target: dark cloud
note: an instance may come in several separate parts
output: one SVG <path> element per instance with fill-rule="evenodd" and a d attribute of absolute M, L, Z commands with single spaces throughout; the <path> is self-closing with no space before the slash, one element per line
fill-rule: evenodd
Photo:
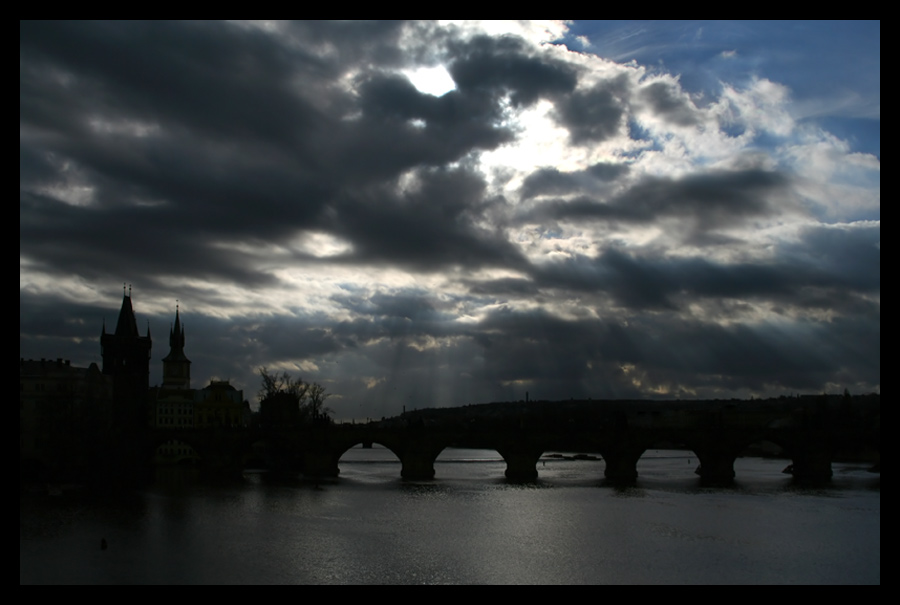
<path fill-rule="evenodd" d="M 439 97 L 420 92 L 403 76 L 374 74 L 359 84 L 360 106 L 364 117 L 389 129 L 385 134 L 391 141 L 392 146 L 397 145 L 397 136 L 420 140 L 419 146 L 431 145 L 435 151 L 429 152 L 427 148 L 416 149 L 419 164 L 440 164 L 455 160 L 473 149 L 491 149 L 512 140 L 512 132 L 496 124 L 501 118 L 498 104 L 494 100 L 484 96 L 467 94 L 456 90 L 448 92 Z"/>
<path fill-rule="evenodd" d="M 578 145 L 593 144 L 602 142 L 619 134 L 622 130 L 630 93 L 626 79 L 624 77 L 600 83 L 589 90 L 576 92 L 568 96 L 557 104 L 557 120 L 569 130 L 571 143 Z"/>
<path fill-rule="evenodd" d="M 789 179 L 784 175 L 775 171 L 747 170 L 702 173 L 688 176 L 680 179 L 652 178 L 638 184 L 614 200 L 613 204 L 623 209 L 627 208 L 637 216 L 649 218 L 661 215 L 689 215 L 694 217 L 702 224 L 711 226 L 725 224 L 744 217 L 761 215 L 780 210 L 773 203 L 785 195 Z"/>
<path fill-rule="evenodd" d="M 210 245 L 239 238 L 267 240 L 285 236 L 311 224 L 329 190 L 328 182 L 311 178 L 319 171 L 308 143 L 329 120 L 289 86 L 293 77 L 322 71 L 312 56 L 291 56 L 268 36 L 219 23 L 63 23 L 22 23 L 20 65 L 22 144 L 26 160 L 20 200 L 22 253 L 66 270 L 119 272 L 123 266 L 147 276 L 168 271 L 175 259 L 188 276 L 214 275 L 258 282 L 262 277 L 246 269 L 240 255 Z M 77 186 L 87 192 L 84 203 L 56 202 L 42 192 Z"/>
<path fill-rule="evenodd" d="M 361 82 L 359 88 L 359 108 L 362 112 L 361 118 L 341 125 L 332 133 L 329 141 L 323 143 L 324 149 L 333 154 L 334 167 L 343 167 L 340 173 L 333 176 L 341 185 L 360 185 L 394 178 L 405 171 L 418 166 L 440 166 L 462 159 L 466 154 L 478 150 L 491 150 L 513 139 L 512 131 L 498 125 L 500 118 L 499 106 L 494 99 L 452 91 L 439 98 L 418 92 L 405 77 L 377 74 Z"/>
<path fill-rule="evenodd" d="M 331 328 L 336 337 L 343 338 L 354 346 L 365 345 L 382 338 L 397 339 L 409 338 L 415 340 L 425 336 L 442 337 L 459 335 L 462 331 L 454 324 L 455 316 L 440 310 L 442 305 L 427 293 L 412 290 L 389 294 L 379 293 L 366 298 L 350 297 L 337 297 L 333 299 L 358 317 L 351 321 L 343 321 L 336 324 Z"/>
<path fill-rule="evenodd" d="M 524 218 L 529 221 L 539 217 L 557 220 L 591 220 L 636 223 L 653 223 L 669 217 L 691 223 L 683 233 L 686 240 L 707 231 L 740 224 L 750 218 L 777 214 L 791 210 L 788 186 L 791 180 L 785 175 L 775 171 L 750 169 L 734 171 L 718 171 L 694 174 L 681 178 L 646 177 L 629 188 L 607 199 L 580 196 L 570 201 L 550 200 L 532 209 Z M 540 185 L 529 184 L 532 192 L 542 186 L 562 191 L 562 182 L 571 187 L 577 181 L 570 175 L 555 177 L 555 181 L 541 174 L 536 180 Z"/>
<path fill-rule="evenodd" d="M 177 126 L 217 138 L 238 137 L 269 145 L 273 142 L 289 145 L 310 128 L 319 126 L 321 115 L 303 95 L 294 93 L 293 79 L 323 73 L 321 60 L 300 49 L 288 52 L 269 35 L 217 22 L 155 22 L 97 23 L 44 22 L 21 24 L 20 63 L 29 77 L 20 77 L 22 121 L 40 123 L 58 108 L 68 108 L 69 114 L 55 117 L 55 121 L 70 119 L 69 128 L 87 128 L 90 118 L 142 120 Z"/>
<path fill-rule="evenodd" d="M 439 315 L 433 302 L 429 300 L 428 296 L 423 294 L 415 295 L 398 295 L 377 294 L 369 300 L 376 310 L 376 314 L 391 317 L 397 317 L 412 320 L 420 320 L 437 319 Z"/>
<path fill-rule="evenodd" d="M 395 20 L 345 21 L 294 21 L 286 24 L 285 29 L 295 41 L 304 46 L 308 45 L 317 50 L 324 50 L 318 55 L 324 55 L 328 59 L 320 59 L 341 73 L 362 63 L 370 63 L 383 66 L 402 65 L 409 61 L 408 53 L 410 49 L 400 49 L 400 40 L 406 29 L 413 29 L 416 33 L 411 32 L 410 39 L 415 40 L 420 39 L 427 40 L 430 35 L 434 35 L 433 27 L 429 23 L 412 24 Z"/>
<path fill-rule="evenodd" d="M 801 248 L 811 254 L 802 257 L 790 254 L 798 244 L 787 246 L 775 261 L 723 263 L 697 257 L 666 257 L 630 253 L 611 246 L 596 257 L 574 256 L 561 262 L 546 263 L 531 273 L 536 287 L 600 293 L 610 297 L 618 306 L 631 310 L 644 309 L 674 310 L 704 299 L 726 299 L 750 301 L 770 301 L 786 307 L 813 308 L 835 308 L 842 299 L 847 307 L 872 308 L 859 298 L 880 292 L 880 267 L 877 248 L 872 240 L 878 238 L 877 229 L 845 230 L 828 228 L 828 237 L 823 238 L 820 228 L 807 233 L 808 244 Z M 859 247 L 852 255 L 844 253 Z"/>
<path fill-rule="evenodd" d="M 586 172 L 595 178 L 604 181 L 612 181 L 628 173 L 630 167 L 626 164 L 616 164 L 604 162 L 600 162 L 590 166 Z"/>
<path fill-rule="evenodd" d="M 878 321 L 840 320 L 833 326 L 816 322 L 778 326 L 737 324 L 729 327 L 664 313 L 623 318 L 566 320 L 539 310 L 529 312 L 500 309 L 449 341 L 440 338 L 455 333 L 450 329 L 438 337 L 439 346 L 423 351 L 410 346 L 421 335 L 435 332 L 435 325 L 386 316 L 381 322 L 367 322 L 368 329 L 377 328 L 362 348 L 377 365 L 365 365 L 368 374 L 386 378 L 381 388 L 401 399 L 412 396 L 417 405 L 429 405 L 423 401 L 459 403 L 490 399 L 521 399 L 528 390 L 533 398 L 561 399 L 571 397 L 629 398 L 647 396 L 647 387 L 664 387 L 658 396 L 715 396 L 747 390 L 811 391 L 840 374 L 877 385 L 880 363 Z M 435 389 L 436 367 L 450 363 L 449 378 Z M 338 328 L 356 336 L 365 331 L 365 326 L 344 324 Z"/>
<path fill-rule="evenodd" d="M 49 274 L 81 276 L 118 281 L 124 276 L 140 275 L 149 282 L 165 275 L 165 267 L 176 266 L 181 274 L 197 278 L 212 278 L 259 286 L 272 282 L 272 277 L 250 267 L 251 259 L 236 250 L 214 247 L 204 234 L 202 220 L 186 220 L 184 216 L 132 207 L 112 210 L 100 214 L 51 199 L 26 196 L 20 201 L 20 255 L 36 260 Z"/>
<path fill-rule="evenodd" d="M 779 257 L 797 265 L 807 265 L 815 275 L 830 276 L 837 281 L 837 285 L 848 290 L 875 293 L 880 292 L 880 224 L 875 224 L 846 226 L 811 226 L 804 228 L 796 242 L 784 242 L 779 249 Z"/>
<path fill-rule="evenodd" d="M 539 291 L 535 284 L 529 279 L 517 278 L 504 278 L 480 282 L 470 282 L 470 293 L 478 295 L 517 296 L 532 296 L 538 293 Z"/>
<path fill-rule="evenodd" d="M 412 196 L 392 194 L 398 175 L 417 166 L 442 166 L 478 149 L 491 149 L 511 139 L 511 133 L 495 125 L 499 112 L 496 99 L 454 91 L 439 98 L 417 92 L 404 77 L 364 74 L 356 95 L 335 86 L 335 79 L 361 61 L 397 64 L 399 24 L 292 24 L 286 33 L 300 43 L 287 46 L 265 32 L 219 23 L 62 23 L 22 24 L 20 118 L 26 133 L 20 145 L 22 253 L 65 271 L 117 274 L 126 267 L 147 276 L 167 272 L 177 258 L 184 274 L 258 283 L 268 278 L 249 270 L 243 254 L 227 250 L 228 243 L 266 244 L 289 240 L 301 229 L 330 228 L 352 240 L 364 262 L 405 258 L 422 265 L 462 262 L 469 265 L 516 259 L 515 250 L 474 225 L 470 209 L 482 203 L 483 185 L 462 170 Z M 89 200 L 78 206 L 39 193 L 80 186 Z M 525 49 L 519 42 L 496 49 L 503 57 Z M 467 61 L 490 49 L 475 43 Z M 362 116 L 346 121 L 343 116 L 356 110 Z M 534 89 L 517 80 L 527 95 Z M 424 120 L 421 127 L 407 123 L 412 119 Z"/>
<path fill-rule="evenodd" d="M 682 126 L 692 126 L 699 123 L 698 113 L 686 95 L 679 90 L 676 86 L 667 82 L 659 81 L 650 84 L 642 88 L 639 94 L 640 98 L 649 104 L 655 114 L 660 115 L 669 122 Z"/>
<path fill-rule="evenodd" d="M 551 398 L 590 395 L 605 397 L 634 397 L 652 387 L 666 387 L 668 396 L 678 395 L 680 386 L 694 385 L 694 396 L 710 396 L 743 388 L 812 390 L 840 370 L 851 350 L 861 355 L 851 362 L 855 374 L 877 382 L 879 362 L 877 322 L 850 325 L 844 322 L 837 331 L 818 323 L 778 327 L 739 325 L 729 327 L 661 314 L 610 320 L 595 319 L 567 321 L 539 312 L 515 312 L 503 309 L 490 316 L 480 327 L 488 333 L 483 376 L 492 381 L 523 381 L 519 391 L 541 387 L 536 396 Z M 840 344 L 839 333 L 856 333 L 853 343 Z"/>
<path fill-rule="evenodd" d="M 48 153 L 42 153 L 41 150 L 33 148 L 20 142 L 20 186 L 25 187 L 38 183 L 47 183 L 58 182 L 58 167 L 54 163 Z"/>
<path fill-rule="evenodd" d="M 509 91 L 512 104 L 529 106 L 542 97 L 557 95 L 571 92 L 577 84 L 577 72 L 572 66 L 557 60 L 537 56 L 529 45 L 522 39 L 514 36 L 505 36 L 497 38 L 481 35 L 465 42 L 452 45 L 450 53 L 452 60 L 449 70 L 459 89 L 468 93 Z"/>
<path fill-rule="evenodd" d="M 522 266 L 525 262 L 518 249 L 498 233 L 478 226 L 475 222 L 483 209 L 484 182 L 480 176 L 466 170 L 430 170 L 420 173 L 418 186 L 414 190 L 398 193 L 392 189 L 382 188 L 344 199 L 338 207 L 337 217 L 330 228 L 346 237 L 355 244 L 352 260 L 364 263 L 387 261 L 424 269 L 452 265 L 475 267 L 483 265 Z"/>
<path fill-rule="evenodd" d="M 521 195 L 523 199 L 529 199 L 543 195 L 562 195 L 574 193 L 592 192 L 604 183 L 613 181 L 627 173 L 629 169 L 627 164 L 596 163 L 584 171 L 568 172 L 562 172 L 554 168 L 543 168 L 531 174 L 524 179 L 521 189 Z"/>

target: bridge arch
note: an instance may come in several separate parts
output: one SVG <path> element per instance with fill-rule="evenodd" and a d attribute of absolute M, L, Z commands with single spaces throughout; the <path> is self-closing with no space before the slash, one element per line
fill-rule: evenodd
<path fill-rule="evenodd" d="M 734 461 L 749 444 L 759 439 L 757 434 L 744 431 L 735 431 L 722 427 L 712 431 L 705 428 L 650 429 L 606 431 L 597 438 L 597 448 L 606 463 L 604 474 L 607 480 L 616 483 L 632 483 L 638 479 L 638 464 L 647 451 L 667 445 L 685 449 L 694 455 L 687 458 L 693 463 L 702 483 L 706 485 L 728 485 L 734 480 Z"/>
<path fill-rule="evenodd" d="M 417 438 L 416 433 L 399 433 L 395 435 L 381 433 L 377 435 L 347 434 L 343 436 L 336 434 L 331 435 L 327 442 L 313 443 L 304 452 L 304 475 L 318 477 L 336 477 L 340 474 L 339 461 L 346 452 L 357 445 L 369 443 L 376 443 L 391 451 L 401 461 L 401 477 L 410 480 L 425 480 L 435 478 L 434 463 L 438 455 L 449 445 L 449 441 L 437 440 L 431 438 Z"/>

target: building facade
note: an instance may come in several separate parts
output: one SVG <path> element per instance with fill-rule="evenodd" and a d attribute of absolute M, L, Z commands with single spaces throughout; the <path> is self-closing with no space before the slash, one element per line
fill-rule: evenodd
<path fill-rule="evenodd" d="M 204 388 L 196 391 L 194 408 L 195 412 L 195 424 L 198 428 L 215 427 L 239 427 L 246 426 L 244 407 L 243 392 L 230 385 L 229 381 L 211 380 L 210 384 Z M 246 407 L 249 409 L 249 402 Z"/>
<path fill-rule="evenodd" d="M 191 362 L 185 354 L 185 331 L 180 318 L 180 309 L 176 304 L 176 314 L 174 324 L 170 327 L 169 340 L 169 352 L 163 359 L 163 383 L 152 390 L 150 426 L 158 428 L 173 429 L 194 429 L 194 399 L 195 393 L 191 386 L 190 370 Z M 156 449 L 155 462 L 165 464 L 191 462 L 197 460 L 197 454 L 189 445 L 177 439 L 171 439 Z"/>
<path fill-rule="evenodd" d="M 170 352 L 163 359 L 163 384 L 154 390 L 154 400 L 152 406 L 151 425 L 160 428 L 194 428 L 194 391 L 191 387 L 190 370 L 191 362 L 184 353 L 185 341 L 185 331 L 180 319 L 180 311 L 177 305 L 174 325 L 170 328 L 169 341 Z"/>
<path fill-rule="evenodd" d="M 163 359 L 163 384 L 151 390 L 151 410 L 149 421 L 150 427 L 170 429 L 201 429 L 217 427 L 240 427 L 249 425 L 249 403 L 243 400 L 243 392 L 235 388 L 226 380 L 211 380 L 209 385 L 201 389 L 191 389 L 191 362 L 185 353 L 186 338 L 185 329 L 180 317 L 180 310 L 176 305 L 176 316 L 169 335 L 169 352 Z M 197 454 L 189 445 L 177 439 L 172 439 L 157 448 L 156 459 L 158 463 L 182 463 L 197 459 Z"/>
<path fill-rule="evenodd" d="M 74 466 L 85 462 L 84 458 L 95 440 L 104 436 L 113 424 L 114 386 L 113 377 L 103 374 L 95 362 L 86 368 L 71 365 L 70 360 L 58 359 L 20 360 L 20 462 L 28 460 L 39 462 L 43 467 Z"/>

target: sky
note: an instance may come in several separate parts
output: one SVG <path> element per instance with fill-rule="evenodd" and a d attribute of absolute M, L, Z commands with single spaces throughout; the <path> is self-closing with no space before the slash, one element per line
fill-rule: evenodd
<path fill-rule="evenodd" d="M 178 301 L 195 388 L 214 378 L 231 380 L 255 406 L 259 366 L 325 385 L 336 418 L 378 418 L 407 409 L 520 399 L 741 398 L 827 392 L 880 393 L 880 22 L 571 22 L 203 22 L 20 22 L 20 358 L 67 358 L 78 366 L 100 361 L 100 327 L 114 326 L 127 283 L 140 327 L 152 333 L 151 384 L 158 384 Z"/>

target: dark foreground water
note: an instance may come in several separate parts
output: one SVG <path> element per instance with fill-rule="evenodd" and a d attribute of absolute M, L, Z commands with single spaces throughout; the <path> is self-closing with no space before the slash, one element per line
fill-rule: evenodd
<path fill-rule="evenodd" d="M 733 488 L 700 488 L 693 472 L 697 462 L 688 452 L 648 451 L 640 462 L 637 486 L 621 489 L 602 485 L 603 462 L 551 460 L 538 464 L 539 483 L 513 486 L 502 479 L 505 465 L 494 451 L 446 450 L 436 464 L 437 478 L 430 482 L 404 482 L 399 479 L 399 464 L 387 450 L 351 450 L 341 461 L 341 478 L 318 485 L 289 478 L 276 479 L 265 473 L 247 473 L 242 484 L 211 487 L 194 482 L 191 472 L 162 473 L 154 487 L 100 499 L 72 489 L 59 496 L 29 495 L 20 498 L 20 583 L 389 583 L 393 584 L 446 583 L 749 583 L 880 584 L 880 478 L 859 465 L 834 464 L 835 478 L 827 488 L 794 487 L 782 461 L 743 457 L 736 462 L 737 482 Z"/>

